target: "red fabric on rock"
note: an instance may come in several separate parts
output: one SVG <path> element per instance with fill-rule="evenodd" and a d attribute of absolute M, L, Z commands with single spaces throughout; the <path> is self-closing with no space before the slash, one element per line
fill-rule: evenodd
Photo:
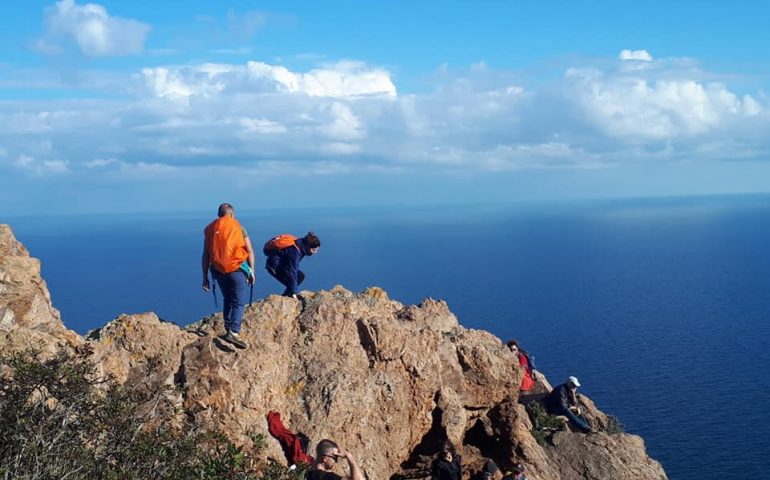
<path fill-rule="evenodd" d="M 313 461 L 313 457 L 309 456 L 303 448 L 302 443 L 298 435 L 287 429 L 283 424 L 279 412 L 271 411 L 267 415 L 268 427 L 269 433 L 279 441 L 290 464 L 311 464 Z"/>

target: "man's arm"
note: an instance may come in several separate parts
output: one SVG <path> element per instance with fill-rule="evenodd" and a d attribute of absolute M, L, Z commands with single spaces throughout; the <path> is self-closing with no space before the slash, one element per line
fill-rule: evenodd
<path fill-rule="evenodd" d="M 248 251 L 248 262 L 251 272 L 249 279 L 250 284 L 255 284 L 255 256 L 250 239 L 247 235 L 244 239 L 247 251 Z"/>
<path fill-rule="evenodd" d="M 354 457 L 349 451 L 341 452 L 341 456 L 344 456 L 347 460 L 349 468 L 349 475 L 341 478 L 344 480 L 365 480 L 363 473 L 360 468 L 355 461 Z"/>
<path fill-rule="evenodd" d="M 209 291 L 209 285 L 208 272 L 210 264 L 210 255 L 207 249 L 206 240 L 204 239 L 203 247 L 201 265 L 202 263 L 202 287 L 204 291 Z"/>

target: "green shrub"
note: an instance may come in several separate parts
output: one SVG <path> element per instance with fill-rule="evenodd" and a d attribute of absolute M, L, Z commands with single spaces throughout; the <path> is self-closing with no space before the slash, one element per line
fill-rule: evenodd
<path fill-rule="evenodd" d="M 234 445 L 223 435 L 213 432 L 197 432 L 186 415 L 181 422 L 172 422 L 178 412 L 160 385 L 146 385 L 131 389 L 112 385 L 105 379 L 96 376 L 93 364 L 86 358 L 61 353 L 47 360 L 38 360 L 37 352 L 29 351 L 0 357 L 0 478 L 27 480 L 79 479 L 136 480 L 145 479 L 256 480 L 255 459 L 241 447 Z M 259 442 L 253 441 L 258 450 L 264 447 L 264 435 Z M 158 367 L 151 361 L 147 369 Z"/>
<path fill-rule="evenodd" d="M 625 432 L 625 427 L 618 417 L 611 415 L 607 415 L 607 425 L 606 432 L 610 434 L 617 434 Z"/>
<path fill-rule="evenodd" d="M 531 401 L 525 406 L 533 426 L 531 432 L 533 436 L 540 445 L 545 445 L 549 437 L 556 431 L 562 430 L 566 427 L 563 420 L 557 416 L 552 415 L 548 413 L 542 403 L 535 401 Z"/>
<path fill-rule="evenodd" d="M 299 468 L 294 469 L 288 468 L 272 460 L 270 460 L 262 472 L 262 473 L 258 480 L 300 480 L 304 479 L 307 466 L 302 466 Z"/>

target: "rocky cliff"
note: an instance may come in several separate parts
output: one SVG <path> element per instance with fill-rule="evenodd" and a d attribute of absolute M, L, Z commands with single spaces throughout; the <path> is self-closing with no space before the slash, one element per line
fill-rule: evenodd
<path fill-rule="evenodd" d="M 332 438 L 356 454 L 369 480 L 385 480 L 395 474 L 420 475 L 445 437 L 460 445 L 468 473 L 480 467 L 484 457 L 493 458 L 503 469 L 518 461 L 527 465 L 529 479 L 666 479 L 662 466 L 647 456 L 642 438 L 627 434 L 556 432 L 547 444 L 541 446 L 532 435 L 532 424 L 517 395 L 521 374 L 516 358 L 491 333 L 463 328 L 444 302 L 427 299 L 419 305 L 402 305 L 377 287 L 356 294 L 341 287 L 315 293 L 305 292 L 308 301 L 304 311 L 298 301 L 273 295 L 247 308 L 242 333 L 250 348 L 236 350 L 216 337 L 223 332 L 221 314 L 211 316 L 184 328 L 160 320 L 153 313 L 122 315 L 84 338 L 65 328 L 40 276 L 40 266 L 14 237 L 8 226 L 0 225 L 0 351 L 10 351 L 36 346 L 46 353 L 60 348 L 88 350 L 101 372 L 136 388 L 174 387 L 157 390 L 179 405 L 177 411 L 200 426 L 224 432 L 234 441 L 248 446 L 251 433 L 267 433 L 265 414 L 270 410 L 280 411 L 288 428 L 306 433 L 311 439 Z M 589 417 L 599 427 L 607 425 L 607 417 L 584 397 Z M 278 442 L 269 437 L 266 455 L 285 462 Z"/>

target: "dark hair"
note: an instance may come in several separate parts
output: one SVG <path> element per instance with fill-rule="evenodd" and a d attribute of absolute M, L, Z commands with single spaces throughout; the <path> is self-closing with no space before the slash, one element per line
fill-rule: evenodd
<path fill-rule="evenodd" d="M 329 455 L 334 449 L 338 449 L 338 445 L 334 441 L 327 439 L 322 439 L 316 446 L 316 459 L 319 460 L 323 456 Z"/>
<path fill-rule="evenodd" d="M 441 452 L 443 453 L 450 452 L 454 454 L 456 451 L 454 444 L 449 440 L 448 439 L 444 441 L 443 440 L 441 447 Z"/>
<path fill-rule="evenodd" d="M 509 349 L 514 346 L 516 347 L 521 354 L 528 355 L 528 352 L 520 347 L 519 342 L 515 339 L 511 339 L 513 340 L 507 340 L 506 345 Z"/>
<path fill-rule="evenodd" d="M 227 203 L 222 203 L 218 208 L 218 217 L 223 217 L 233 212 L 234 210 L 233 206 L 231 204 Z"/>
<path fill-rule="evenodd" d="M 314 232 L 311 231 L 306 234 L 304 238 L 304 241 L 307 248 L 316 248 L 321 246 L 321 244 L 320 239 L 316 236 Z"/>
<path fill-rule="evenodd" d="M 486 461 L 482 471 L 483 474 L 491 476 L 492 475 L 499 471 L 499 468 L 493 460 L 490 459 Z"/>

